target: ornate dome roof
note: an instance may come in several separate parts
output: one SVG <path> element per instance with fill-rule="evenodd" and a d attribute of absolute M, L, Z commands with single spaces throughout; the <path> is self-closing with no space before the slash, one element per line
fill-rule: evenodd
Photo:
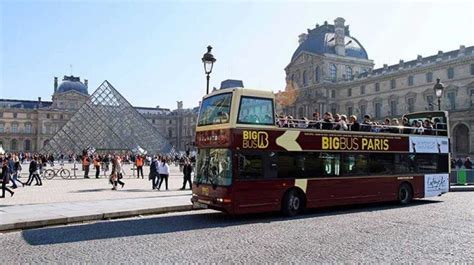
<path fill-rule="evenodd" d="M 72 76 L 64 76 L 62 83 L 59 85 L 56 92 L 61 93 L 69 91 L 76 91 L 83 94 L 88 94 L 88 89 L 86 85 L 81 82 L 79 77 L 75 77 L 71 75 Z"/>
<path fill-rule="evenodd" d="M 312 29 L 308 29 L 308 33 L 300 35 L 300 44 L 294 53 L 291 60 L 293 61 L 299 54 L 305 51 L 308 52 L 322 55 L 326 53 L 327 54 L 336 54 L 335 47 L 335 26 L 326 23 L 322 26 L 316 25 L 316 28 Z M 345 28 L 344 44 L 345 42 L 345 56 L 357 58 L 362 59 L 368 59 L 367 52 L 357 39 L 351 36 L 349 32 L 348 25 Z"/>

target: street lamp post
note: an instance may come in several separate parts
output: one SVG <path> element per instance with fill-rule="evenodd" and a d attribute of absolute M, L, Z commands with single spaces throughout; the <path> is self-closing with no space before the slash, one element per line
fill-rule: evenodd
<path fill-rule="evenodd" d="M 204 68 L 207 80 L 207 84 L 206 95 L 209 93 L 209 85 L 210 75 L 212 71 L 213 67 L 213 65 L 216 60 L 212 54 L 211 52 L 212 48 L 210 45 L 207 47 L 207 51 L 203 56 L 202 61 L 204 65 Z"/>
<path fill-rule="evenodd" d="M 434 86 L 433 89 L 438 99 L 438 110 L 441 110 L 441 98 L 445 87 L 444 87 L 443 83 L 440 83 L 440 79 L 438 78 L 437 77 L 437 82 Z"/>

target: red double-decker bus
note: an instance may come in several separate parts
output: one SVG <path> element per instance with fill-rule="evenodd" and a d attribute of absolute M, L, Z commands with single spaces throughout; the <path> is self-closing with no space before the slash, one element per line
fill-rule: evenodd
<path fill-rule="evenodd" d="M 295 215 L 307 208 L 398 200 L 401 204 L 407 204 L 414 198 L 438 196 L 449 190 L 449 142 L 447 113 L 441 111 L 410 114 L 404 116 L 409 122 L 427 119 L 438 122 L 429 135 L 411 134 L 417 128 L 397 127 L 399 130 L 382 130 L 374 127 L 372 131 L 342 131 L 307 128 L 279 128 L 275 115 L 275 100 L 273 92 L 238 88 L 216 91 L 204 97 L 201 105 L 196 132 L 196 143 L 198 150 L 193 188 L 192 202 L 197 207 L 214 209 L 233 214 L 280 211 L 289 216 Z"/>

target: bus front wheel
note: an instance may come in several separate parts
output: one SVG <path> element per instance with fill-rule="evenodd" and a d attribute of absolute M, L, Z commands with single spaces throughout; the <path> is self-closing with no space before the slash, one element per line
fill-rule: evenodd
<path fill-rule="evenodd" d="M 402 183 L 399 188 L 398 195 L 398 200 L 400 204 L 404 205 L 408 204 L 412 201 L 413 195 L 412 189 L 410 185 L 406 183 Z"/>
<path fill-rule="evenodd" d="M 304 202 L 303 198 L 297 190 L 293 189 L 291 190 L 290 190 L 284 195 L 282 203 L 282 212 L 287 216 L 294 216 L 300 213 L 304 207 Z"/>

